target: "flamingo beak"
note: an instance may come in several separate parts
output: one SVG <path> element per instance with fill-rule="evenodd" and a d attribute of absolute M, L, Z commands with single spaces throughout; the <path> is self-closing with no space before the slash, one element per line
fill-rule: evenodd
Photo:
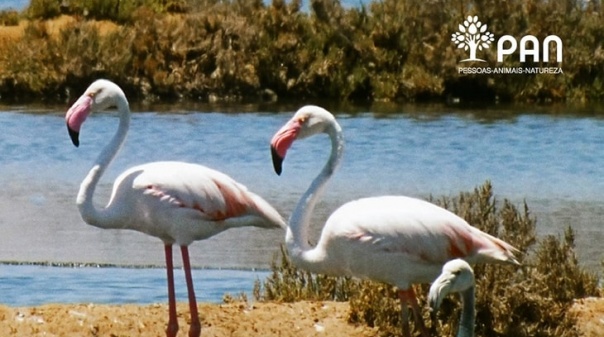
<path fill-rule="evenodd" d="M 428 298 L 427 298 L 431 312 L 435 315 L 443 300 L 451 290 L 452 284 L 454 278 L 453 274 L 444 273 L 438 277 L 432 284 L 429 291 Z"/>
<path fill-rule="evenodd" d="M 84 122 L 90 113 L 93 100 L 92 95 L 83 95 L 70 107 L 66 114 L 66 121 L 68 132 L 73 144 L 77 147 L 79 146 L 79 133 L 81 126 Z"/>
<path fill-rule="evenodd" d="M 282 164 L 288 150 L 296 139 L 298 135 L 302 125 L 300 119 L 292 119 L 279 130 L 273 137 L 271 141 L 271 152 L 274 170 L 279 176 L 282 171 Z"/>
<path fill-rule="evenodd" d="M 76 131 L 70 128 L 68 124 L 67 126 L 69 135 L 71 139 L 74 146 L 79 147 L 79 132 Z"/>
<path fill-rule="evenodd" d="M 282 171 L 282 164 L 284 159 L 285 158 L 280 156 L 275 148 L 276 147 L 271 146 L 271 153 L 273 165 L 274 169 L 278 176 L 279 175 L 280 175 Z"/>

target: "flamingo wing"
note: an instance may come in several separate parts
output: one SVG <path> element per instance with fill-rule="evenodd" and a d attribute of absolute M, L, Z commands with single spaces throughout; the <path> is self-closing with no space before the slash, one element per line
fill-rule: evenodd
<path fill-rule="evenodd" d="M 504 242 L 476 229 L 456 215 L 431 203 L 418 199 L 400 196 L 386 196 L 360 199 L 346 204 L 334 212 L 328 221 L 327 231 L 335 231 L 340 233 L 332 236 L 343 236 L 357 245 L 361 245 L 363 250 L 384 253 L 396 253 L 405 255 L 407 259 L 426 264 L 441 264 L 456 258 L 463 258 L 473 262 L 486 260 L 513 263 L 517 263 L 514 256 L 516 249 Z"/>
<path fill-rule="evenodd" d="M 146 195 L 152 196 L 168 207 L 183 208 L 196 211 L 198 216 L 207 221 L 223 221 L 252 216 L 255 220 L 257 225 L 263 227 L 284 227 L 285 223 L 277 211 L 259 196 L 251 192 L 243 185 L 237 182 L 225 174 L 201 165 L 178 162 L 156 162 L 130 169 L 129 172 L 141 172 L 132 179 L 131 187 Z M 128 171 L 123 176 L 128 177 Z"/>

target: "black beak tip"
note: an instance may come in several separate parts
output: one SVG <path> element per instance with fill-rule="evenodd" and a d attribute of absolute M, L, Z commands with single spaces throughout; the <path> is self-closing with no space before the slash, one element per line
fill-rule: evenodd
<path fill-rule="evenodd" d="M 68 129 L 69 135 L 71 139 L 73 144 L 77 147 L 79 147 L 79 132 L 75 131 L 68 127 Z"/>
<path fill-rule="evenodd" d="M 279 175 L 280 175 L 282 171 L 282 167 L 283 159 L 276 151 L 274 147 L 271 147 L 271 152 L 274 169 L 278 176 Z"/>

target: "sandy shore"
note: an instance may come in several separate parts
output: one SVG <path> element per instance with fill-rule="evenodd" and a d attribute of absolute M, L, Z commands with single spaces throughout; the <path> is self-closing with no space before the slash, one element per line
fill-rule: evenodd
<path fill-rule="evenodd" d="M 167 320 L 167 304 L 157 304 L 144 306 L 134 305 L 108 305 L 86 304 L 73 305 L 53 304 L 36 307 L 14 308 L 0 305 L 0 336 L 59 336 L 63 337 L 78 336 L 165 336 L 165 327 Z M 200 304 L 199 308 L 202 320 L 202 335 L 215 337 L 232 336 L 331 336 L 339 337 L 350 336 L 376 336 L 376 331 L 368 327 L 356 326 L 347 323 L 348 304 L 332 302 L 304 302 L 280 304 L 268 303 L 257 303 L 249 305 L 240 302 L 225 304 Z M 189 312 L 187 303 L 179 303 L 178 307 L 180 331 L 179 336 L 186 336 L 188 331 Z"/>
<path fill-rule="evenodd" d="M 338 302 L 303 302 L 279 304 L 271 303 L 262 303 L 246 304 L 237 302 L 226 304 L 199 304 L 202 320 L 202 335 L 215 337 L 238 336 L 305 336 L 366 337 L 378 335 L 376 330 L 368 327 L 351 325 L 347 322 L 348 310 L 348 303 Z M 79 304 L 73 305 L 53 304 L 36 307 L 27 307 L 17 308 L 0 306 L 0 336 L 59 336 L 63 337 L 76 336 L 163 336 L 167 318 L 167 304 L 157 304 L 144 306 L 134 305 L 116 305 Z M 580 335 L 586 337 L 604 336 L 604 298 L 578 300 L 570 312 L 577 315 Z M 188 331 L 188 307 L 185 302 L 178 305 L 180 332 L 179 336 L 185 336 Z"/>

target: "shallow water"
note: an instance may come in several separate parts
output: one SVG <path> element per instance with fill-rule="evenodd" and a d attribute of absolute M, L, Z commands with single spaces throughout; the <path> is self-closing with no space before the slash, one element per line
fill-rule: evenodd
<path fill-rule="evenodd" d="M 98 268 L 90 267 L 74 268 L 27 265 L 0 265 L 0 293 L 2 297 L 1 303 L 10 306 L 34 306 L 52 303 L 85 303 L 116 304 L 138 304 L 167 303 L 166 271 L 162 268 L 116 268 L 108 267 Z M 220 303 L 226 293 L 236 297 L 243 293 L 251 300 L 254 281 L 266 279 L 268 271 L 198 269 L 192 271 L 196 289 L 196 296 L 199 302 Z M 184 273 L 178 269 L 175 273 L 175 285 L 177 301 L 187 302 L 186 285 L 184 281 Z"/>
<path fill-rule="evenodd" d="M 453 111 L 414 107 L 391 114 L 361 112 L 337 114 L 347 139 L 344 160 L 318 207 L 313 224 L 315 237 L 327 215 L 344 202 L 363 196 L 386 194 L 401 194 L 419 197 L 436 196 L 454 196 L 491 180 L 498 199 L 508 198 L 518 204 L 525 200 L 536 217 L 539 234 L 559 234 L 571 224 L 577 232 L 577 248 L 581 262 L 593 271 L 600 271 L 603 214 L 604 210 L 603 180 L 599 174 L 603 166 L 604 120 L 590 114 L 581 116 L 565 114 L 549 115 L 517 110 Z M 5 108 L 0 113 L 0 184 L 3 188 L 0 194 L 0 261 L 33 262 L 41 261 L 164 266 L 162 242 L 137 232 L 99 229 L 83 224 L 74 203 L 79 184 L 118 124 L 115 113 L 99 113 L 90 117 L 81 132 L 79 148 L 73 147 L 67 134 L 61 109 Z M 301 194 L 326 160 L 329 151 L 327 137 L 317 137 L 296 143 L 288 153 L 281 177 L 273 173 L 268 146 L 271 136 L 293 113 L 256 112 L 238 113 L 236 108 L 225 113 L 184 109 L 168 114 L 145 111 L 134 113 L 126 144 L 102 180 L 95 199 L 101 206 L 108 198 L 113 178 L 130 166 L 156 160 L 178 160 L 200 163 L 227 173 L 261 195 L 287 217 Z M 242 228 L 231 230 L 192 245 L 190 249 L 193 266 L 215 268 L 267 268 L 283 240 L 284 231 Z M 163 282 L 164 276 L 161 270 L 156 277 Z M 179 254 L 175 253 L 175 262 L 181 261 Z"/>

